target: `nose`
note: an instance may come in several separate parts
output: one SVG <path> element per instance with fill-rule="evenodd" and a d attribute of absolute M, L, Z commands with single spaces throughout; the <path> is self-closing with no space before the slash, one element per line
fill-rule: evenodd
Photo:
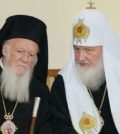
<path fill-rule="evenodd" d="M 85 60 L 86 59 L 86 55 L 84 50 L 81 50 L 79 53 L 79 61 L 81 61 L 81 62 Z"/>
<path fill-rule="evenodd" d="M 27 63 L 29 59 L 29 55 L 26 53 L 21 57 L 23 58 L 21 58 L 24 63 Z"/>

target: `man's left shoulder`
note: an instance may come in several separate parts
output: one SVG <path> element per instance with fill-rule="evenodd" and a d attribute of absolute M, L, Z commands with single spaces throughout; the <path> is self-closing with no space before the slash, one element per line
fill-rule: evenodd
<path fill-rule="evenodd" d="M 37 95 L 44 96 L 51 94 L 50 93 L 48 88 L 46 84 L 37 79 L 38 78 L 33 77 L 31 80 L 30 86 L 30 90 Z"/>

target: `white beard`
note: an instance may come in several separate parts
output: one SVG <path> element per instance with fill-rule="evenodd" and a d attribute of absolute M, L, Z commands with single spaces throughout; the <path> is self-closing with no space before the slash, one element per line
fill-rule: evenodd
<path fill-rule="evenodd" d="M 16 75 L 15 71 L 9 67 L 4 67 L 4 68 L 1 75 L 1 86 L 0 91 L 1 89 L 3 96 L 4 94 L 4 97 L 9 99 L 9 100 L 13 101 L 17 100 L 17 101 L 22 103 L 24 102 L 28 102 L 29 100 L 29 84 L 31 79 L 32 71 L 27 72 L 24 76 L 20 76 Z"/>
<path fill-rule="evenodd" d="M 93 91 L 99 90 L 99 88 L 105 81 L 105 76 L 103 62 L 102 57 L 97 64 L 96 66 L 89 68 L 81 67 L 79 63 L 78 65 L 77 62 L 75 66 L 78 77 L 85 85 L 85 86 Z"/>

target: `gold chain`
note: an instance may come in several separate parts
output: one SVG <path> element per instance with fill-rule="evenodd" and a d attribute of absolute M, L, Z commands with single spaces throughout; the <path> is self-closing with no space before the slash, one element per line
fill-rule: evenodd
<path fill-rule="evenodd" d="M 2 100 L 4 109 L 5 115 L 5 116 L 10 115 L 11 115 L 12 119 L 13 117 L 13 115 L 15 111 L 18 104 L 18 101 L 16 101 L 16 103 L 11 114 L 9 113 L 7 113 L 7 109 L 5 103 L 2 93 L 1 94 Z"/>
<path fill-rule="evenodd" d="M 107 89 L 106 85 L 105 88 L 102 99 L 100 105 L 98 109 L 98 110 L 101 115 L 101 110 L 104 102 L 107 90 Z M 89 88 L 88 91 L 93 101 L 95 102 L 91 91 Z"/>
<path fill-rule="evenodd" d="M 0 127 L 0 132 L 1 130 L 2 134 L 9 133 L 15 134 L 16 130 L 18 129 L 14 123 L 15 122 L 12 122 L 13 117 L 14 119 L 13 115 L 15 111 L 18 104 L 18 102 L 17 100 L 12 111 L 10 115 L 10 113 L 7 113 L 7 109 L 5 103 L 5 101 L 3 97 L 2 93 L 1 91 L 1 96 L 4 110 L 5 115 L 4 113 L 4 118 L 5 120 Z"/>

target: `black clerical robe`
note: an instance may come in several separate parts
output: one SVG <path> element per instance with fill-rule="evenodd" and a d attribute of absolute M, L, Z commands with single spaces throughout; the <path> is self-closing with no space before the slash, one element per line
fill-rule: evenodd
<path fill-rule="evenodd" d="M 77 133 L 73 127 L 71 120 L 68 106 L 66 98 L 66 94 L 65 90 L 63 77 L 60 75 L 58 75 L 55 80 L 52 87 L 51 92 L 51 102 L 50 102 L 53 119 L 54 130 L 56 133 L 57 134 L 77 134 Z M 118 133 L 114 124 L 111 113 L 110 108 L 108 96 L 108 94 L 106 94 L 104 102 L 101 110 L 101 114 L 103 118 L 105 123 L 100 133 L 101 134 L 118 134 Z M 100 88 L 100 90 L 92 92 L 95 103 L 98 108 L 99 108 L 101 102 L 105 87 L 105 82 Z M 72 99 L 71 100 L 72 102 Z"/>
<path fill-rule="evenodd" d="M 29 103 L 18 103 L 18 104 L 15 111 L 13 115 L 14 116 L 13 120 L 12 120 L 18 129 L 17 130 L 15 133 L 16 134 L 29 134 L 29 130 L 31 121 L 32 114 L 34 102 L 35 97 L 39 97 L 41 98 L 40 105 L 38 112 L 38 113 L 35 126 L 35 130 L 34 134 L 53 134 L 51 126 L 51 116 L 48 105 L 49 97 L 49 91 L 46 85 L 37 80 L 35 77 L 33 77 L 30 84 L 30 92 L 29 90 L 30 99 Z M 7 111 L 11 113 L 15 105 L 16 101 L 9 101 L 9 100 L 4 98 Z M 1 95 L 0 98 L 0 127 L 5 120 L 4 117 L 4 110 Z"/>

